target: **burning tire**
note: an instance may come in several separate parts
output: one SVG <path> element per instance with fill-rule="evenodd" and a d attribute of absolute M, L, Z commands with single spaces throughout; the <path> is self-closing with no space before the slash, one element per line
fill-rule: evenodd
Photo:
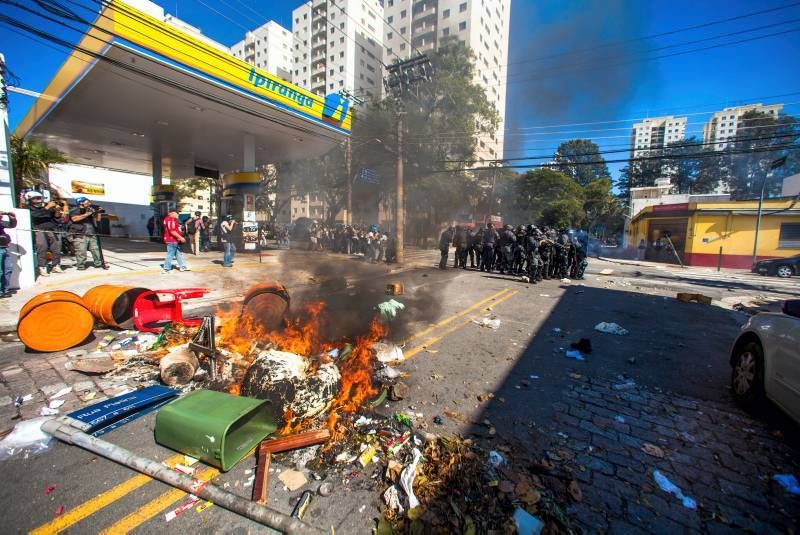
<path fill-rule="evenodd" d="M 269 400 L 285 414 L 290 410 L 293 418 L 304 418 L 316 416 L 327 409 L 339 391 L 341 375 L 338 368 L 333 362 L 323 363 L 297 354 L 274 350 L 267 350 L 260 353 L 250 366 L 243 380 L 241 393 L 245 396 Z"/>

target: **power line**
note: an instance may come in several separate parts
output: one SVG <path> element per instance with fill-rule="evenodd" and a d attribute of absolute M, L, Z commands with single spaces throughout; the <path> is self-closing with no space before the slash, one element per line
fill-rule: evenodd
<path fill-rule="evenodd" d="M 631 38 L 598 45 L 594 47 L 574 51 L 570 51 L 532 59 L 508 63 L 505 66 L 524 63 L 540 61 L 578 53 L 586 52 L 632 42 L 657 38 L 702 28 L 739 20 L 768 13 L 782 10 L 798 6 L 800 2 L 794 2 L 794 3 L 732 17 L 668 31 L 651 35 Z"/>

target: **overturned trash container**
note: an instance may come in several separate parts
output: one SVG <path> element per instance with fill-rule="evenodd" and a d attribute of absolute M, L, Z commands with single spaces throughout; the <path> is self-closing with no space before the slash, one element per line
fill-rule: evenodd
<path fill-rule="evenodd" d="M 209 465 L 228 471 L 270 434 L 276 431 L 281 421 L 282 416 L 269 401 L 261 400 L 208 390 L 198 390 L 162 407 L 156 417 L 155 441 L 164 446 L 199 459 Z"/>
<path fill-rule="evenodd" d="M 133 329 L 133 308 L 136 298 L 141 294 L 149 291 L 147 288 L 111 285 L 100 285 L 90 289 L 84 294 L 83 299 L 87 307 L 98 321 L 108 326 L 123 329 Z"/>
<path fill-rule="evenodd" d="M 267 282 L 251 286 L 245 293 L 243 298 L 242 315 L 253 327 L 260 328 L 267 332 L 280 328 L 283 322 L 284 316 L 290 305 L 290 297 L 284 286 L 278 282 Z"/>
<path fill-rule="evenodd" d="M 20 311 L 18 321 L 17 333 L 21 341 L 30 349 L 42 352 L 51 352 L 62 351 L 77 346 L 83 342 L 91 335 L 94 325 L 94 317 L 86 307 L 82 298 L 76 294 L 66 291 L 53 291 L 37 295 L 26 303 Z"/>

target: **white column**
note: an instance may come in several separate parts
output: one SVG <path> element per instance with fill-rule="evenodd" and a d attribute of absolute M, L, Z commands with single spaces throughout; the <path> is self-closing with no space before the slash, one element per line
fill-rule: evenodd
<path fill-rule="evenodd" d="M 8 97 L 8 92 L 6 89 L 0 96 L 0 207 L 0 211 L 6 211 L 12 209 L 15 205 L 15 201 L 13 197 L 13 177 L 10 159 L 10 134 L 8 126 L 8 115 L 6 102 Z M 5 66 L 4 55 L 0 53 L 0 88 L 4 88 L 4 74 Z"/>
<path fill-rule="evenodd" d="M 251 134 L 244 134 L 243 143 L 243 164 L 242 171 L 256 171 L 255 150 L 255 137 Z"/>

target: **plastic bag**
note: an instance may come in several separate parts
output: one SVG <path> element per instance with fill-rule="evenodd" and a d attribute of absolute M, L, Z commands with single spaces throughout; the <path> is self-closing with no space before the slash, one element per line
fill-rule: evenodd
<path fill-rule="evenodd" d="M 41 426 L 45 422 L 52 419 L 51 417 L 39 417 L 17 423 L 12 431 L 0 441 L 0 461 L 18 457 L 27 458 L 32 455 L 38 454 L 48 449 L 53 437 L 41 430 Z"/>
<path fill-rule="evenodd" d="M 421 504 L 413 492 L 413 485 L 416 474 L 417 465 L 422 458 L 421 452 L 416 448 L 412 449 L 413 461 L 402 470 L 400 478 L 400 483 L 403 489 L 407 493 L 409 504 L 409 509 L 413 509 Z"/>
<path fill-rule="evenodd" d="M 628 331 L 616 323 L 610 322 L 601 322 L 594 326 L 594 329 L 598 331 L 610 334 L 621 335 L 627 335 Z"/>

